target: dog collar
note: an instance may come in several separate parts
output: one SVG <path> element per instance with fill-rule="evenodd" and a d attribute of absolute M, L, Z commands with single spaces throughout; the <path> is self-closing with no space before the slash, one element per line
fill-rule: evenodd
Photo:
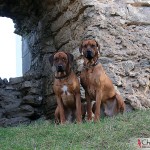
<path fill-rule="evenodd" d="M 55 75 L 55 79 L 63 79 L 67 77 L 71 74 L 72 71 L 70 69 L 69 73 L 63 76 L 58 77 L 56 76 Z"/>
<path fill-rule="evenodd" d="M 98 63 L 98 61 L 97 61 L 92 65 L 90 66 L 96 66 Z"/>
<path fill-rule="evenodd" d="M 97 65 L 98 63 L 98 61 L 95 62 L 95 63 L 89 66 L 84 66 L 85 69 L 88 69 Z"/>

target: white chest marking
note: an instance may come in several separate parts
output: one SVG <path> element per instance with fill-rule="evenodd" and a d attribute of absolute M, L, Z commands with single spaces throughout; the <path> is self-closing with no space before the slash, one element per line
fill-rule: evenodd
<path fill-rule="evenodd" d="M 68 93 L 68 88 L 65 84 L 62 88 L 63 94 L 68 95 L 70 95 L 69 91 Z"/>

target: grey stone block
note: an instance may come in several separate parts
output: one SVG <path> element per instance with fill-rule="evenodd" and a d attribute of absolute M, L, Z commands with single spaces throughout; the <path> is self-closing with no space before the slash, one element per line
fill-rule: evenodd
<path fill-rule="evenodd" d="M 17 77 L 15 78 L 11 78 L 9 79 L 9 83 L 13 85 L 13 84 L 17 84 L 23 82 L 23 80 L 24 82 L 23 77 Z"/>

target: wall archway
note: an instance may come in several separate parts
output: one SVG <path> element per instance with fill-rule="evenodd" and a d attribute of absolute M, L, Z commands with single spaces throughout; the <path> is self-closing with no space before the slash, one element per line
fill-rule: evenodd
<path fill-rule="evenodd" d="M 0 42 L 1 40 L 0 49 L 0 77 L 2 78 L 6 78 L 22 76 L 22 51 L 21 53 L 22 45 L 21 36 L 18 35 L 14 33 L 14 29 L 15 30 L 13 21 L 11 19 L 4 17 L 0 17 Z"/>

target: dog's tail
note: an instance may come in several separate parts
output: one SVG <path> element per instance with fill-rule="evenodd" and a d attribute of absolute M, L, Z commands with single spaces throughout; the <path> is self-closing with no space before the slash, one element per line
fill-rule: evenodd
<path fill-rule="evenodd" d="M 125 104 L 123 98 L 117 93 L 116 93 L 117 107 L 117 111 L 123 113 L 125 110 Z"/>

